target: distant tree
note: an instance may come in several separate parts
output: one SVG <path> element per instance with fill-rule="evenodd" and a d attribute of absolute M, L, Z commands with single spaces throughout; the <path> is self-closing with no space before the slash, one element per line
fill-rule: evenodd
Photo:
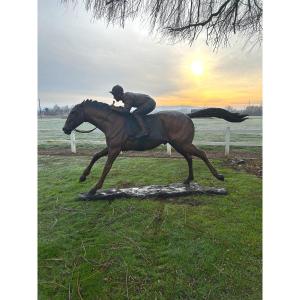
<path fill-rule="evenodd" d="M 237 110 L 231 106 L 227 106 L 226 108 L 225 106 L 225 109 L 231 112 L 237 112 Z"/>
<path fill-rule="evenodd" d="M 227 45 L 230 39 L 233 34 L 239 33 L 248 38 L 249 43 L 252 45 L 260 44 L 262 40 L 262 17 L 263 13 L 262 0 L 82 0 L 85 4 L 86 11 L 92 11 L 94 19 L 102 19 L 106 20 L 107 24 L 116 24 L 124 27 L 126 19 L 134 19 L 139 16 L 150 23 L 151 30 L 160 33 L 165 37 L 175 42 L 181 40 L 187 40 L 191 44 L 196 40 L 201 32 L 206 32 L 206 42 L 216 48 L 222 45 Z M 60 0 L 65 3 L 71 2 L 76 4 L 79 0 Z"/>
<path fill-rule="evenodd" d="M 68 114 L 70 110 L 68 106 L 68 105 L 61 107 L 61 110 L 62 114 Z"/>
<path fill-rule="evenodd" d="M 51 108 L 49 108 L 47 107 L 43 109 L 43 115 L 48 116 L 65 115 L 66 115 L 70 112 L 71 108 L 70 106 L 70 109 L 68 105 L 60 107 L 59 105 L 55 105 Z"/>
<path fill-rule="evenodd" d="M 60 113 L 61 111 L 60 107 L 59 106 L 55 104 L 52 110 L 52 113 L 55 115 Z"/>
<path fill-rule="evenodd" d="M 262 106 L 247 106 L 245 110 L 244 109 L 244 113 L 249 115 L 256 116 L 261 116 L 262 114 Z"/>

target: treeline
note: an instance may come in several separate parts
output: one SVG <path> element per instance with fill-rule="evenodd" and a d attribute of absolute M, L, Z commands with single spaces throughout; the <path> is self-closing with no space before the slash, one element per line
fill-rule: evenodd
<path fill-rule="evenodd" d="M 38 111 L 38 115 L 41 116 L 64 116 L 68 115 L 73 106 L 71 107 L 68 106 L 68 105 L 60 107 L 61 106 L 55 105 L 51 108 L 47 107 L 44 108 L 40 111 Z"/>
<path fill-rule="evenodd" d="M 73 107 L 73 106 L 68 107 L 68 105 L 60 107 L 61 106 L 55 105 L 51 108 L 46 107 L 39 111 L 38 110 L 38 115 L 41 116 L 67 116 Z M 262 106 L 247 106 L 246 108 L 242 109 L 236 109 L 230 106 L 225 107 L 225 109 L 234 112 L 235 112 L 243 114 L 246 114 L 250 116 L 262 116 Z M 192 109 L 192 112 L 197 110 L 199 109 Z"/>
<path fill-rule="evenodd" d="M 250 116 L 262 116 L 263 111 L 262 106 L 247 106 L 246 108 L 242 109 L 236 109 L 230 106 L 229 106 L 225 108 L 231 112 L 235 112 L 243 114 L 246 114 Z"/>

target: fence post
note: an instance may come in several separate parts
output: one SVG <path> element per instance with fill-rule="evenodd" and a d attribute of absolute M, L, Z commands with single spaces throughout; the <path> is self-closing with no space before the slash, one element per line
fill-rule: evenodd
<path fill-rule="evenodd" d="M 171 146 L 168 142 L 167 144 L 167 153 L 170 157 L 171 155 Z"/>
<path fill-rule="evenodd" d="M 76 132 L 72 131 L 70 136 L 71 144 L 71 151 L 72 153 L 76 153 L 76 146 L 75 133 Z"/>
<path fill-rule="evenodd" d="M 227 127 L 225 131 L 225 156 L 228 156 L 229 155 L 230 147 L 230 127 Z"/>

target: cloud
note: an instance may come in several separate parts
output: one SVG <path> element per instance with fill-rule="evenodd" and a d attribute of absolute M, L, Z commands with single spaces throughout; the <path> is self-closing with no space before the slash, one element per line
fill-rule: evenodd
<path fill-rule="evenodd" d="M 161 105 L 174 101 L 174 105 L 189 103 L 194 99 L 205 98 L 208 102 L 213 90 L 229 94 L 228 90 L 232 89 L 232 95 L 237 94 L 237 90 L 243 90 L 250 95 L 260 85 L 261 61 L 260 49 L 249 54 L 241 52 L 240 47 L 235 47 L 214 53 L 209 49 L 198 42 L 191 47 L 182 44 L 170 45 L 163 43 L 158 43 L 154 37 L 148 35 L 147 31 L 137 23 L 128 23 L 124 29 L 117 27 L 108 27 L 102 22 L 93 22 L 89 14 L 80 5 L 74 9 L 70 6 L 66 7 L 58 2 L 39 0 L 39 21 L 38 60 L 39 96 L 42 102 L 48 105 L 59 104 L 73 104 L 87 98 L 92 98 L 104 101 L 110 101 L 111 97 L 108 92 L 114 84 L 122 84 L 125 90 L 147 93 L 156 98 Z M 196 81 L 186 69 L 189 63 L 188 59 L 199 55 L 205 58 L 208 68 L 207 77 Z M 213 95 L 214 99 L 223 97 L 219 95 Z"/>
<path fill-rule="evenodd" d="M 51 8 L 49 13 L 43 12 L 49 7 L 49 3 L 45 4 L 45 0 L 40 2 L 42 12 L 39 19 L 39 93 L 45 96 L 50 94 L 65 93 L 97 94 L 105 96 L 114 84 L 118 83 L 123 85 L 128 89 L 136 91 L 147 91 L 155 95 L 167 92 L 177 88 L 176 73 L 177 51 L 170 45 L 159 44 L 150 39 L 144 34 L 136 30 L 134 25 L 128 26 L 124 35 L 124 29 L 116 28 L 107 29 L 103 23 L 91 23 L 87 15 L 79 18 L 72 11 L 64 14 L 58 11 L 63 7 Z M 52 18 L 48 19 L 51 14 Z"/>

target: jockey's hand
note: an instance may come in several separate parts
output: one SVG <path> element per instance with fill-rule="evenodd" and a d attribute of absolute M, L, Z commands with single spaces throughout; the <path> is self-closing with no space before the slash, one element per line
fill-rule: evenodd
<path fill-rule="evenodd" d="M 111 105 L 111 108 L 116 111 L 123 112 L 127 111 L 125 110 L 124 107 L 119 106 L 115 106 Z"/>

